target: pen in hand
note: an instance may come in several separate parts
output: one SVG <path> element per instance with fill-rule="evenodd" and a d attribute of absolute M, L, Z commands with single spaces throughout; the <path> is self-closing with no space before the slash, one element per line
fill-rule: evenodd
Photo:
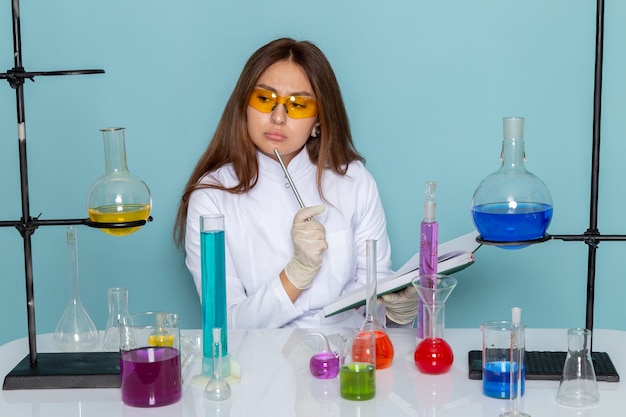
<path fill-rule="evenodd" d="M 300 196 L 290 175 L 285 165 L 284 164 L 279 152 L 275 147 L 274 151 L 274 155 L 275 154 L 280 165 L 288 181 L 290 186 L 293 191 L 296 198 L 301 208 L 304 208 L 305 206 Z"/>

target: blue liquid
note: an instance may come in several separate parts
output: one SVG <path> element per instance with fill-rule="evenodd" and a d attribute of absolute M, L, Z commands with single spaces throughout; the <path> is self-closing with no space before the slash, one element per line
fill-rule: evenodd
<path fill-rule="evenodd" d="M 538 239 L 544 236 L 552 219 L 553 209 L 551 205 L 536 203 L 519 203 L 515 209 L 509 208 L 508 203 L 494 203 L 476 206 L 472 209 L 472 215 L 474 223 L 483 239 L 490 241 L 503 242 L 510 242 L 532 240 Z"/>
<path fill-rule="evenodd" d="M 510 398 L 510 361 L 502 361 L 500 362 L 489 362 L 485 364 L 482 371 L 483 385 L 483 393 L 488 397 L 505 399 Z M 524 394 L 525 386 L 525 369 L 522 367 L 521 390 L 522 395 Z M 514 361 L 513 368 L 513 372 L 517 372 L 517 363 Z M 513 389 L 517 390 L 517 386 L 515 383 Z"/>
<path fill-rule="evenodd" d="M 201 250 L 202 292 L 202 315 L 203 337 L 203 357 L 208 358 L 213 358 L 212 348 L 213 344 L 212 335 L 212 328 L 217 327 L 221 328 L 222 357 L 228 355 L 226 305 L 225 250 L 224 231 L 215 231 L 201 232 L 200 238 Z"/>

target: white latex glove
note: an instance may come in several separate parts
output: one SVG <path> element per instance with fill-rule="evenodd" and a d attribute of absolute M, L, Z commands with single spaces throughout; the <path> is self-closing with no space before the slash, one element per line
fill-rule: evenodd
<path fill-rule="evenodd" d="M 324 226 L 312 217 L 325 211 L 325 206 L 319 204 L 318 206 L 306 207 L 298 210 L 294 218 L 291 234 L 294 246 L 294 252 L 290 261 L 284 269 L 287 278 L 297 289 L 305 289 L 310 287 L 322 264 L 322 260 L 321 255 L 328 247 L 325 237 L 325 230 Z"/>
<path fill-rule="evenodd" d="M 417 290 L 411 285 L 397 292 L 385 294 L 378 298 L 380 303 L 386 305 L 386 316 L 392 321 L 398 324 L 407 324 L 412 322 L 416 317 L 418 310 L 418 297 Z"/>

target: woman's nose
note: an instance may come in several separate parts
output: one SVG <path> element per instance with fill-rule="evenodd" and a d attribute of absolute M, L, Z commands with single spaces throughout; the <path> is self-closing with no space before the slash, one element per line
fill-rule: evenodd
<path fill-rule="evenodd" d="M 287 116 L 286 108 L 283 104 L 277 103 L 271 113 L 271 120 L 274 124 L 281 125 L 285 123 Z"/>

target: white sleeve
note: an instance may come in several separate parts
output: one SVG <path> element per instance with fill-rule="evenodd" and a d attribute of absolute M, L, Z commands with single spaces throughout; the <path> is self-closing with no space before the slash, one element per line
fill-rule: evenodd
<path fill-rule="evenodd" d="M 384 278 L 392 274 L 391 247 L 386 227 L 386 219 L 385 214 L 378 190 L 374 178 L 366 171 L 362 194 L 364 199 L 361 203 L 359 217 L 360 220 L 355 231 L 355 238 L 357 245 L 357 265 L 356 272 L 358 279 L 357 281 L 362 285 L 366 285 L 366 270 L 367 266 L 365 241 L 369 239 L 377 239 L 377 274 L 379 278 Z"/>
<path fill-rule="evenodd" d="M 303 312 L 296 308 L 289 298 L 281 284 L 278 274 L 273 277 L 268 277 L 265 284 L 259 287 L 254 294 L 249 295 L 237 273 L 237 268 L 229 247 L 237 242 L 229 242 L 227 229 L 226 232 L 226 282 L 228 327 L 233 328 L 276 328 L 285 325 L 302 314 Z M 212 196 L 221 191 L 202 189 L 191 194 L 188 208 L 185 237 L 186 265 L 193 277 L 196 288 L 201 300 L 202 298 L 202 283 L 200 233 L 200 216 L 209 213 L 224 213 Z M 249 262 L 249 260 L 242 260 L 239 262 Z"/>

